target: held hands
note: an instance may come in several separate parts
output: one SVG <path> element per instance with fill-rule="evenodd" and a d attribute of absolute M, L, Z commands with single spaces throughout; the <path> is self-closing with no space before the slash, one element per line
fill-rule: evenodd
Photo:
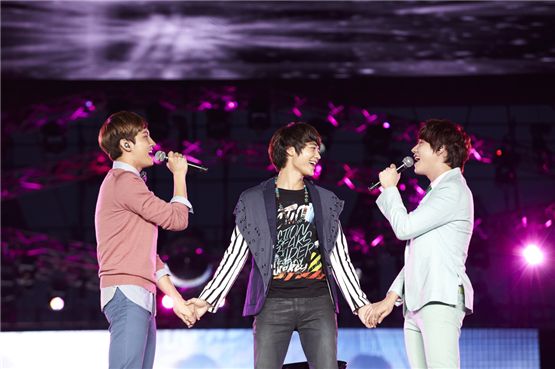
<path fill-rule="evenodd" d="M 397 173 L 395 164 L 392 164 L 379 173 L 379 178 L 381 185 L 383 188 L 394 187 L 396 186 L 400 179 L 400 175 L 401 174 Z"/>
<path fill-rule="evenodd" d="M 200 320 L 201 318 L 207 311 L 210 306 L 206 301 L 198 298 L 191 298 L 191 299 L 187 301 L 194 306 L 196 320 Z"/>
<path fill-rule="evenodd" d="M 372 304 L 372 310 L 368 317 L 368 324 L 375 326 L 378 324 L 381 324 L 385 317 L 387 317 L 392 311 L 395 304 L 396 299 L 398 298 L 397 294 L 390 292 L 383 300 L 376 303 Z"/>
<path fill-rule="evenodd" d="M 187 159 L 180 153 L 176 152 L 170 151 L 167 156 L 168 158 L 167 166 L 170 171 L 174 174 L 183 173 L 183 175 L 186 175 L 188 167 Z"/>
<path fill-rule="evenodd" d="M 364 325 L 368 328 L 375 328 L 376 326 L 375 324 L 371 324 L 370 321 L 369 317 L 372 315 L 373 311 L 373 304 L 368 303 L 370 304 L 365 305 L 358 309 L 357 313 L 359 318 Z"/>
<path fill-rule="evenodd" d="M 173 311 L 187 326 L 189 328 L 193 327 L 197 320 L 194 307 L 190 302 L 181 299 L 178 301 L 174 301 Z"/>
<path fill-rule="evenodd" d="M 173 309 L 175 314 L 186 324 L 188 328 L 192 328 L 197 321 L 205 314 L 210 306 L 207 302 L 201 299 L 196 298 L 192 298 L 186 301 L 181 299 L 178 303 L 174 302 L 174 305 Z"/>

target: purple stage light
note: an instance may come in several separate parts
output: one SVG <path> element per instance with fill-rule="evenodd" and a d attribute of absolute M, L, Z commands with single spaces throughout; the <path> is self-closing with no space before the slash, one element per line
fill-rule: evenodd
<path fill-rule="evenodd" d="M 204 250 L 203 249 L 199 247 L 200 248 L 196 248 L 195 251 L 195 253 L 198 255 L 200 255 L 204 253 Z"/>
<path fill-rule="evenodd" d="M 375 122 L 378 117 L 376 114 L 370 114 L 366 109 L 362 109 L 362 111 L 361 111 L 367 122 L 370 124 L 374 122 Z"/>
<path fill-rule="evenodd" d="M 334 127 L 338 127 L 339 125 L 338 121 L 336 120 L 334 116 L 330 114 L 330 115 L 327 116 L 327 118 L 328 122 L 332 124 Z"/>
<path fill-rule="evenodd" d="M 208 102 L 209 101 L 203 101 L 205 102 L 201 102 L 197 108 L 197 110 L 202 111 L 212 109 L 213 106 L 212 103 Z"/>
<path fill-rule="evenodd" d="M 343 111 L 344 107 L 345 106 L 336 106 L 331 102 L 329 102 L 328 105 L 330 111 L 327 117 L 328 122 L 330 122 L 334 127 L 338 127 L 339 123 L 335 117 L 335 116 L 339 114 Z"/>
<path fill-rule="evenodd" d="M 344 177 L 339 183 L 339 185 L 344 184 L 350 189 L 352 190 L 355 189 L 355 185 L 353 183 L 350 178 L 346 177 Z"/>
<path fill-rule="evenodd" d="M 201 145 L 200 141 L 198 141 L 190 142 L 186 140 L 182 143 L 184 147 L 183 153 L 186 154 L 199 153 L 202 151 L 200 145 Z"/>
<path fill-rule="evenodd" d="M 314 173 L 313 178 L 317 180 L 320 178 L 322 171 L 322 166 L 321 164 L 317 164 L 315 168 L 315 169 Z"/>
<path fill-rule="evenodd" d="M 189 155 L 185 155 L 186 158 L 188 162 L 195 164 L 201 165 L 202 163 L 202 161 L 201 160 Z"/>
<path fill-rule="evenodd" d="M 239 104 L 235 101 L 227 101 L 225 105 L 225 110 L 228 111 L 232 111 L 236 109 L 237 109 L 238 105 Z"/>
<path fill-rule="evenodd" d="M 418 185 L 415 185 L 414 187 L 416 192 L 420 195 L 425 195 L 425 193 L 426 193 L 424 189 Z"/>
<path fill-rule="evenodd" d="M 523 227 L 527 227 L 528 223 L 528 220 L 526 216 L 523 216 L 521 219 L 521 223 Z"/>
<path fill-rule="evenodd" d="M 300 108 L 306 102 L 306 98 L 301 98 L 297 96 L 294 97 L 295 102 L 294 103 L 294 107 L 292 108 L 292 112 L 296 117 L 300 118 L 302 115 Z"/>
<path fill-rule="evenodd" d="M 28 190 L 39 190 L 43 188 L 43 185 L 39 183 L 29 182 L 23 179 L 20 179 L 20 184 L 21 188 Z"/>
<path fill-rule="evenodd" d="M 545 257 L 544 253 L 541 248 L 540 248 L 535 244 L 531 243 L 527 245 L 526 245 L 522 252 L 522 255 L 528 265 L 535 266 L 540 264 L 544 262 Z"/>
<path fill-rule="evenodd" d="M 96 110 L 96 108 L 93 102 L 89 100 L 88 99 L 85 103 L 86 108 L 91 112 Z"/>
<path fill-rule="evenodd" d="M 161 302 L 163 307 L 168 310 L 172 309 L 174 305 L 174 302 L 172 298 L 166 295 L 164 295 Z"/>
<path fill-rule="evenodd" d="M 54 311 L 59 311 L 63 309 L 65 304 L 63 299 L 60 297 L 57 296 L 51 299 L 49 304 L 51 309 Z"/>
<path fill-rule="evenodd" d="M 552 223 L 552 220 L 550 219 L 548 220 L 544 223 L 545 228 L 546 227 L 547 228 L 551 227 Z"/>
<path fill-rule="evenodd" d="M 382 234 L 380 234 L 371 241 L 371 246 L 374 247 L 378 246 L 383 241 L 384 237 Z"/>
<path fill-rule="evenodd" d="M 391 127 L 390 123 L 386 121 L 385 123 L 384 121 L 382 125 L 384 129 L 389 129 Z"/>
<path fill-rule="evenodd" d="M 176 105 L 164 100 L 160 100 L 160 106 L 164 108 L 169 111 L 174 111 L 178 108 L 177 107 Z"/>
<path fill-rule="evenodd" d="M 402 184 L 399 184 L 399 190 L 401 191 L 405 191 L 406 189 L 406 185 L 404 183 L 400 183 Z"/>
<path fill-rule="evenodd" d="M 354 190 L 356 187 L 354 183 L 353 183 L 351 179 L 355 176 L 357 170 L 355 169 L 351 169 L 347 164 L 343 164 L 343 168 L 345 172 L 345 174 L 343 178 L 336 184 L 339 186 L 345 184 L 349 189 Z"/>

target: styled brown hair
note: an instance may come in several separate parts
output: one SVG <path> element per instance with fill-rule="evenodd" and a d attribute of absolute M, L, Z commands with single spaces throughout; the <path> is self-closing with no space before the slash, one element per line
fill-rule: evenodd
<path fill-rule="evenodd" d="M 429 143 L 434 152 L 437 152 L 443 145 L 447 152 L 445 163 L 452 168 L 460 167 L 463 172 L 464 166 L 469 157 L 471 146 L 471 140 L 460 125 L 454 123 L 448 120 L 436 119 L 430 119 L 423 123 L 419 131 L 418 138 Z"/>
<path fill-rule="evenodd" d="M 139 132 L 148 127 L 146 120 L 136 113 L 125 111 L 121 111 L 110 115 L 100 128 L 98 139 L 99 146 L 110 158 L 113 161 L 120 157 L 122 154 L 119 144 L 121 139 L 125 139 L 135 143 L 135 137 Z"/>
<path fill-rule="evenodd" d="M 319 146 L 321 143 L 321 138 L 317 130 L 312 126 L 306 123 L 298 122 L 293 122 L 278 129 L 273 135 L 269 143 L 268 152 L 270 160 L 277 170 L 284 168 L 287 162 L 287 149 L 292 146 L 299 155 L 307 143 L 314 142 Z"/>

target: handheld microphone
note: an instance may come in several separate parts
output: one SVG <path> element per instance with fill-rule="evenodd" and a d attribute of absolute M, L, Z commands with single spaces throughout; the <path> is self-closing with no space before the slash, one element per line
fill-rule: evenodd
<path fill-rule="evenodd" d="M 414 160 L 411 156 L 407 156 L 402 160 L 402 164 L 395 169 L 399 173 L 403 171 L 408 168 L 412 167 L 414 164 Z M 371 191 L 380 186 L 381 184 L 379 181 L 367 188 Z"/>
<path fill-rule="evenodd" d="M 159 162 L 167 161 L 168 159 L 167 154 L 163 151 L 157 151 L 154 156 L 155 160 Z M 204 172 L 208 171 L 208 168 L 201 166 L 189 163 L 188 162 L 188 166 L 199 170 Z"/>

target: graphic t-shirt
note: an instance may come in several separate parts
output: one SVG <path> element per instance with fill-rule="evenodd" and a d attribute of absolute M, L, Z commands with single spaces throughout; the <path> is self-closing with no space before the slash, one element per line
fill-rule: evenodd
<path fill-rule="evenodd" d="M 305 204 L 305 190 L 291 190 L 279 189 L 279 194 L 277 220 L 277 240 L 274 250 L 274 257 L 272 267 L 273 276 L 267 298 L 308 297 L 317 297 L 329 293 L 321 255 L 314 217 L 314 212 L 312 203 Z"/>

